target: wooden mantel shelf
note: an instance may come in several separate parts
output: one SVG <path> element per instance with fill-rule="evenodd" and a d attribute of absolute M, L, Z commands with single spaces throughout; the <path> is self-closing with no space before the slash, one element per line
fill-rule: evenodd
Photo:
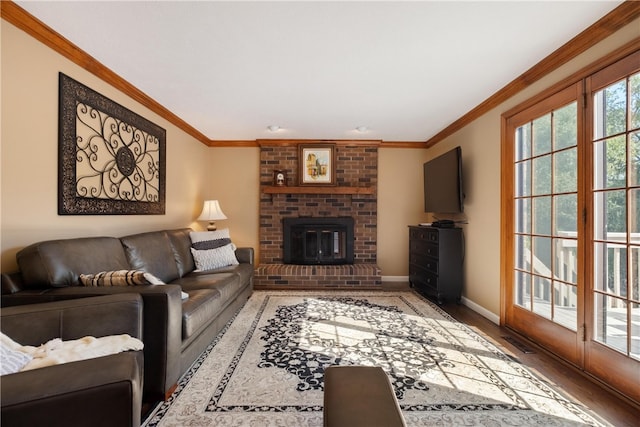
<path fill-rule="evenodd" d="M 375 194 L 375 187 L 358 187 L 336 186 L 262 186 L 262 192 L 266 194 L 352 194 L 350 195 L 359 194 Z"/>

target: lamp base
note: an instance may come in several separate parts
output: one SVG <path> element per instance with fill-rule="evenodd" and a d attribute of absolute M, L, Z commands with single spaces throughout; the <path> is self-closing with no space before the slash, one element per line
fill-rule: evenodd
<path fill-rule="evenodd" d="M 210 221 L 207 227 L 207 230 L 210 231 L 215 231 L 218 229 L 213 221 Z"/>

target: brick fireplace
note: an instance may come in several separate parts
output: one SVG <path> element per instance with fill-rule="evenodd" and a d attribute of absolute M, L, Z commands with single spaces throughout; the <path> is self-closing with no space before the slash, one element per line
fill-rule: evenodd
<path fill-rule="evenodd" d="M 298 142 L 260 141 L 260 258 L 254 281 L 255 288 L 304 288 L 379 287 L 381 283 L 380 271 L 376 264 L 377 244 L 377 174 L 378 142 L 336 142 L 336 187 L 322 187 L 298 186 Z M 353 264 L 343 265 L 292 265 L 283 263 L 283 218 L 318 218 L 341 217 L 352 217 L 354 222 Z M 286 172 L 287 182 L 286 187 L 274 187 L 274 169 Z"/>

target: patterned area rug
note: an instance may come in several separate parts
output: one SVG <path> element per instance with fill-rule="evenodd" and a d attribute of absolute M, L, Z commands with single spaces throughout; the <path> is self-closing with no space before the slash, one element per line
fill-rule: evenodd
<path fill-rule="evenodd" d="M 323 371 L 329 365 L 357 365 L 382 366 L 389 376 L 408 426 L 458 426 L 463 425 L 508 426 L 542 425 L 546 426 L 603 425 L 601 421 L 578 403 L 571 400 L 463 324 L 456 321 L 433 304 L 412 292 L 294 292 L 256 291 L 236 316 L 183 377 L 171 398 L 157 407 L 145 422 L 144 426 L 322 426 Z"/>

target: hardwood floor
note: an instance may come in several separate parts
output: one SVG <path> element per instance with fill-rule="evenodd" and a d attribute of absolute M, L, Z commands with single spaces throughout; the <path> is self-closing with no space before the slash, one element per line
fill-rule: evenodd
<path fill-rule="evenodd" d="M 448 313 L 457 320 L 463 322 L 485 338 L 503 348 L 510 356 L 514 357 L 544 379 L 595 412 L 602 418 L 614 426 L 625 427 L 640 427 L 640 407 L 634 405 L 624 398 L 582 373 L 577 369 L 561 361 L 533 343 L 519 336 L 509 329 L 497 325 L 465 306 L 453 303 L 440 306 Z M 515 345 L 508 341 L 503 337 L 511 337 L 534 352 L 525 353 Z"/>
<path fill-rule="evenodd" d="M 640 405 L 637 405 L 603 385 L 595 379 L 589 377 L 574 367 L 564 362 L 530 341 L 507 328 L 499 326 L 467 307 L 460 304 L 450 303 L 439 306 L 457 320 L 466 324 L 486 339 L 502 348 L 509 355 L 515 358 L 545 380 L 593 411 L 605 421 L 616 427 L 640 427 Z M 391 291 L 410 290 L 409 284 L 405 282 L 383 282 L 383 289 Z M 519 344 L 533 351 L 533 353 L 525 353 L 520 349 Z M 505 337 L 513 338 L 516 344 L 506 340 Z"/>

